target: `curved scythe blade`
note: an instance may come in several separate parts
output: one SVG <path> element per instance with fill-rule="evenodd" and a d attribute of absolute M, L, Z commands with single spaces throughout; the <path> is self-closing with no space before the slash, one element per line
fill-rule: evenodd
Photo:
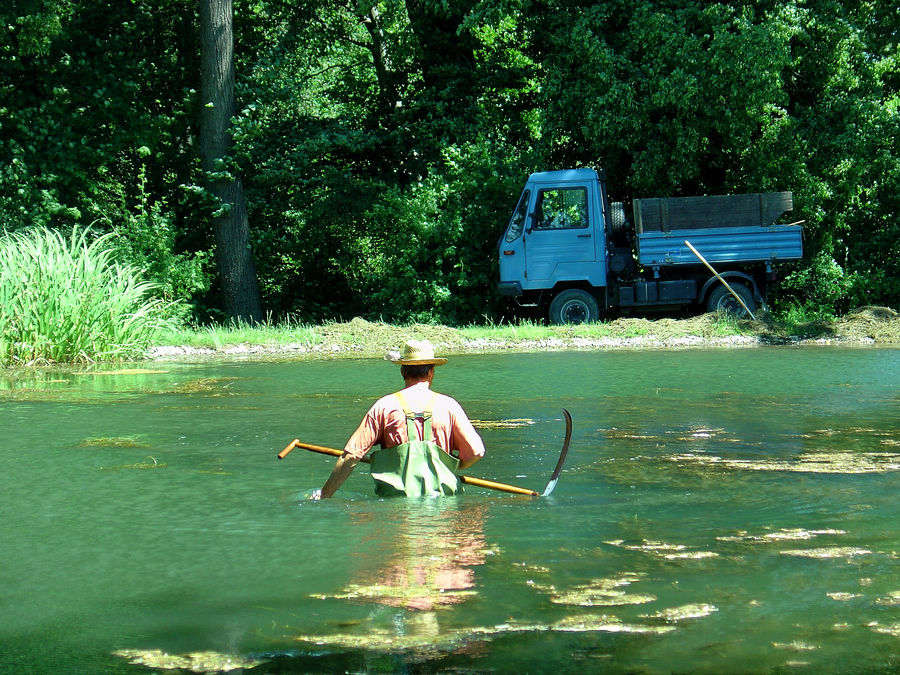
<path fill-rule="evenodd" d="M 549 496 L 555 488 L 566 460 L 572 433 L 572 419 L 570 413 L 563 407 L 566 424 L 565 436 L 563 445 L 556 467 L 545 489 L 541 495 L 543 497 Z"/>

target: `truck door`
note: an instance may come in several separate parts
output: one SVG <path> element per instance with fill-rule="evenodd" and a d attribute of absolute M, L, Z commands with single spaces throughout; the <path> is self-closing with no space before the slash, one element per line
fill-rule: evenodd
<path fill-rule="evenodd" d="M 563 186 L 550 186 L 537 189 L 532 217 L 524 235 L 524 249 L 527 274 L 527 286 L 533 288 L 550 288 L 556 281 L 588 278 L 594 275 L 596 258 L 595 228 L 589 217 L 589 185 L 567 185 Z"/>
<path fill-rule="evenodd" d="M 501 294 L 517 296 L 521 294 L 527 279 L 526 274 L 523 237 L 532 192 L 527 187 L 523 192 L 513 213 L 506 231 L 500 242 L 500 278 L 499 289 Z"/>

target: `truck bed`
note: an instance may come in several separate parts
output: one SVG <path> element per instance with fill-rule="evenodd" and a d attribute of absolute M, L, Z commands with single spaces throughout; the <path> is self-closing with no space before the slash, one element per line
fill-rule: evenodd
<path fill-rule="evenodd" d="M 773 225 L 769 227 L 755 226 L 672 230 L 665 232 L 638 232 L 637 239 L 638 263 L 645 266 L 668 266 L 701 264 L 699 260 L 684 243 L 686 239 L 711 263 L 743 263 L 797 259 L 802 256 L 802 228 L 797 225 Z"/>
<path fill-rule="evenodd" d="M 635 229 L 637 233 L 648 232 L 668 232 L 678 230 L 735 227 L 764 226 L 772 225 L 785 213 L 793 209 L 791 192 L 744 194 L 670 198 L 653 198 L 635 199 L 633 204 Z"/>

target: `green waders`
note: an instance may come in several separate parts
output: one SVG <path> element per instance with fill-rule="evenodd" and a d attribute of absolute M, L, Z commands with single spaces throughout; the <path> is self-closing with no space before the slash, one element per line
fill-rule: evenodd
<path fill-rule="evenodd" d="M 432 440 L 431 429 L 432 414 L 430 408 L 420 413 L 412 413 L 404 398 L 398 393 L 405 415 L 409 442 L 394 447 L 377 450 L 371 454 L 371 473 L 376 485 L 376 494 L 380 496 L 405 496 L 410 497 L 452 495 L 460 490 L 460 483 L 457 475 L 459 460 L 446 453 Z M 416 419 L 423 419 L 423 438 L 428 440 L 415 440 L 418 436 L 416 426 Z"/>

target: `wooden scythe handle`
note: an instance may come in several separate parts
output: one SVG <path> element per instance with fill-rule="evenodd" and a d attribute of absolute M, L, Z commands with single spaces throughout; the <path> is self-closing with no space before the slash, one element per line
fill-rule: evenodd
<path fill-rule="evenodd" d="M 511 485 L 479 478 L 462 475 L 458 475 L 459 480 L 464 484 L 516 494 L 531 496 L 541 496 L 536 491 Z M 287 446 L 277 455 L 278 459 L 282 459 L 294 449 L 299 448 L 322 454 L 338 457 L 342 456 L 343 452 L 337 449 L 304 443 L 295 438 L 291 443 Z M 368 463 L 371 461 L 369 457 L 365 457 L 360 461 Z"/>

